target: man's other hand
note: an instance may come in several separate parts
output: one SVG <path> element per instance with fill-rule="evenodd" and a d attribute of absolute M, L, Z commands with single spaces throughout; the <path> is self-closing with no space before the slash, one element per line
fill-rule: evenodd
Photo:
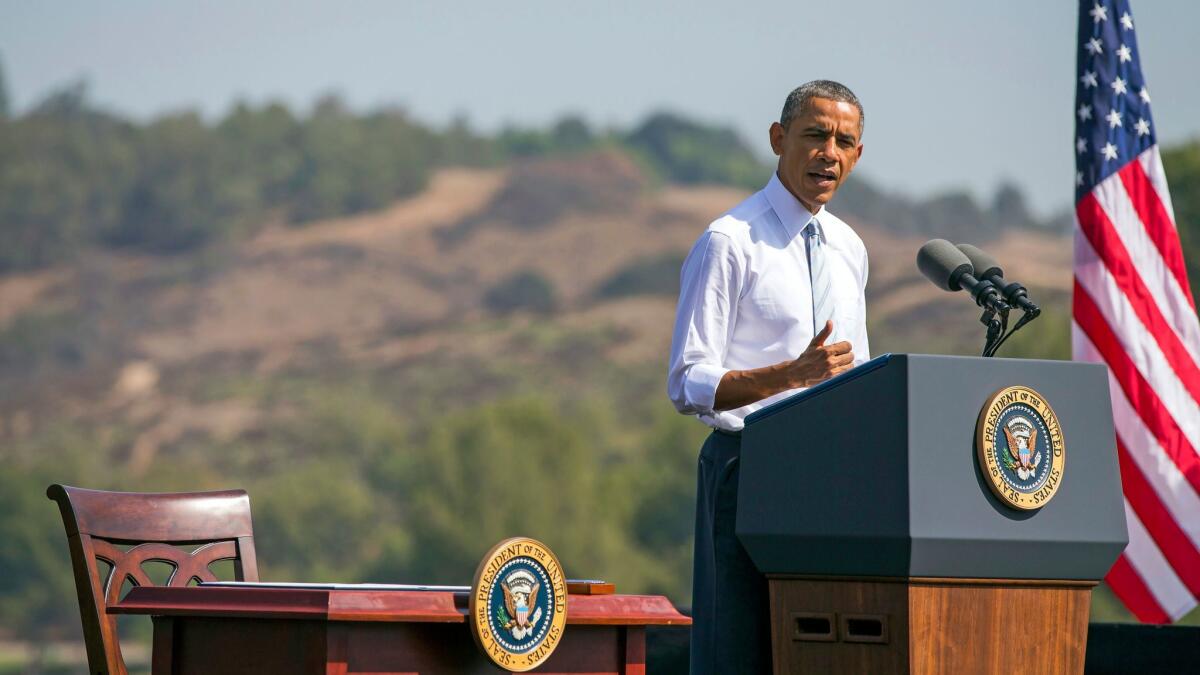
<path fill-rule="evenodd" d="M 792 388 L 810 387 L 820 383 L 852 368 L 854 359 L 851 342 L 843 341 L 831 344 L 824 344 L 833 331 L 833 321 L 827 321 L 823 329 L 814 337 L 805 351 L 791 363 Z"/>
<path fill-rule="evenodd" d="M 787 390 L 813 386 L 853 367 L 853 356 L 851 343 L 846 341 L 825 345 L 833 329 L 833 322 L 828 320 L 824 328 L 815 336 L 805 351 L 796 359 L 757 369 L 727 371 L 719 383 L 714 398 L 714 410 L 718 411 L 738 408 Z"/>

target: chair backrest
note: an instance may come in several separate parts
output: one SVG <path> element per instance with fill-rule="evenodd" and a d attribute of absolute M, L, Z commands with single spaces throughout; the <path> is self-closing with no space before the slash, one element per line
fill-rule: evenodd
<path fill-rule="evenodd" d="M 216 561 L 233 560 L 235 581 L 258 581 L 258 576 L 248 495 L 242 490 L 189 493 L 127 493 L 90 490 L 55 484 L 47 488 L 47 496 L 58 504 L 67 534 L 91 674 L 126 675 L 126 670 L 118 641 L 116 617 L 107 613 L 107 607 L 117 602 L 126 580 L 135 585 L 154 585 L 142 564 L 153 561 L 172 566 L 166 586 L 186 586 L 194 580 L 213 581 L 217 579 L 208 567 Z M 102 579 L 99 561 L 112 567 Z M 197 546 L 189 552 L 179 546 Z"/>

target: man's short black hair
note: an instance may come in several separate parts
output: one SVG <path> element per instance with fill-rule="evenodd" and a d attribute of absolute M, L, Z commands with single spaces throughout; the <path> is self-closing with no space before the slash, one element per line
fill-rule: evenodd
<path fill-rule="evenodd" d="M 860 138 L 863 132 L 865 117 L 862 104 L 856 95 L 846 86 L 835 81 L 827 80 L 814 80 L 801 85 L 792 91 L 785 101 L 779 122 L 783 127 L 787 128 L 793 118 L 800 114 L 813 98 L 822 98 L 840 102 L 852 103 L 857 109 L 860 116 L 859 132 Z"/>

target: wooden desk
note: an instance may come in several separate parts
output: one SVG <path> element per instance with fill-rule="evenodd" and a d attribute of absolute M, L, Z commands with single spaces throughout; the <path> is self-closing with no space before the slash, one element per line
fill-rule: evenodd
<path fill-rule="evenodd" d="M 467 624 L 467 594 L 439 591 L 379 591 L 269 588 L 135 587 L 109 613 L 151 615 L 154 626 L 152 672 L 156 675 L 189 675 L 195 673 L 266 673 L 342 675 L 357 673 L 467 674 L 500 672 L 475 645 Z M 598 673 L 645 675 L 645 625 L 691 624 L 662 596 L 608 595 L 568 595 L 567 626 L 562 641 L 548 661 L 532 673 Z"/>

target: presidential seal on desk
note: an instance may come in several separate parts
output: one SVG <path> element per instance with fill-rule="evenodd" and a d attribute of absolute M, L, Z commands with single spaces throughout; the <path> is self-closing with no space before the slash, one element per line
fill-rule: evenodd
<path fill-rule="evenodd" d="M 977 422 L 976 445 L 980 469 L 989 488 L 1006 506 L 1022 510 L 1040 509 L 1053 497 L 1061 484 L 1065 463 L 1065 443 L 1057 416 L 1044 397 L 1032 389 L 1024 386 L 1010 386 L 996 392 L 985 402 Z"/>
<path fill-rule="evenodd" d="M 495 664 L 509 671 L 522 672 L 535 668 L 547 660 L 561 639 L 566 621 L 567 586 L 564 573 L 556 557 L 544 544 L 530 538 L 518 537 L 500 542 L 485 555 L 475 574 L 470 600 L 470 623 L 472 632 L 479 646 Z"/>

